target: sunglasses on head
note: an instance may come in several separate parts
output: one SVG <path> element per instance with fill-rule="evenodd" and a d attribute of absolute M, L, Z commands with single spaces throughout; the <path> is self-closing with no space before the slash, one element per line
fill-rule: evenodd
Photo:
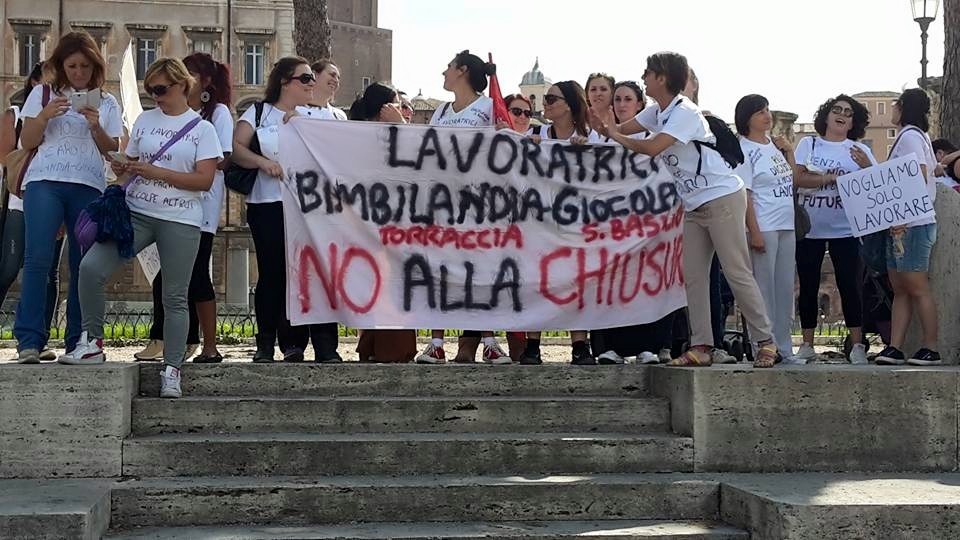
<path fill-rule="evenodd" d="M 145 84 L 144 89 L 146 93 L 155 97 L 159 97 L 165 95 L 168 91 L 171 88 L 176 85 L 156 85 L 152 86 L 146 85 Z"/>
<path fill-rule="evenodd" d="M 528 117 L 526 118 L 531 118 L 533 115 L 532 111 L 524 109 L 518 107 L 514 107 L 509 109 L 511 114 L 516 117 L 520 117 L 522 115 Z"/>
<path fill-rule="evenodd" d="M 546 94 L 543 99 L 546 104 L 552 105 L 561 100 L 566 101 L 566 99 L 562 96 L 555 95 L 551 94 Z"/>
<path fill-rule="evenodd" d="M 839 105 L 835 105 L 830 109 L 833 114 L 841 115 L 848 118 L 853 117 L 854 113 L 853 108 L 843 107 Z"/>
<path fill-rule="evenodd" d="M 310 73 L 304 73 L 296 77 L 291 77 L 290 80 L 291 82 L 295 80 L 303 84 L 308 84 L 317 80 L 314 74 Z"/>

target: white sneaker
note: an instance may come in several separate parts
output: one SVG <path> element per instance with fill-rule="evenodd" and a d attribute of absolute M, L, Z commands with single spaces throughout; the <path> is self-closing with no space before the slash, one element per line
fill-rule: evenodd
<path fill-rule="evenodd" d="M 866 354 L 866 348 L 862 343 L 858 343 L 853 345 L 852 349 L 849 356 L 850 363 L 854 365 L 864 365 L 868 364 L 868 360 Z"/>
<path fill-rule="evenodd" d="M 786 365 L 806 365 L 807 361 L 806 359 L 796 355 L 792 355 L 782 359 L 781 364 Z"/>
<path fill-rule="evenodd" d="M 737 362 L 736 358 L 726 352 L 722 349 L 718 348 L 714 348 L 711 353 L 711 359 L 713 364 L 733 364 Z"/>
<path fill-rule="evenodd" d="M 636 363 L 639 364 L 659 364 L 660 360 L 659 356 L 652 353 L 648 351 L 644 351 L 639 355 L 637 356 Z"/>
<path fill-rule="evenodd" d="M 178 398 L 182 397 L 181 384 L 181 370 L 168 365 L 166 365 L 161 373 L 161 381 L 160 398 Z"/>
<path fill-rule="evenodd" d="M 494 365 L 504 365 L 513 363 L 511 357 L 501 348 L 499 344 L 495 343 L 492 345 L 484 345 L 483 352 L 483 358 L 484 362 Z"/>
<path fill-rule="evenodd" d="M 818 355 L 815 351 L 812 345 L 806 343 L 802 343 L 799 348 L 796 354 L 792 358 L 803 361 L 803 363 L 807 363 L 816 359 Z"/>
<path fill-rule="evenodd" d="M 88 333 L 84 331 L 81 335 L 76 347 L 71 351 L 65 354 L 58 359 L 58 363 L 70 365 L 94 365 L 104 363 L 105 359 L 103 348 L 102 338 L 88 339 Z"/>
<path fill-rule="evenodd" d="M 672 353 L 671 349 L 665 348 L 660 350 L 657 356 L 660 363 L 668 363 L 673 360 Z"/>
<path fill-rule="evenodd" d="M 421 354 L 416 357 L 415 362 L 422 364 L 441 364 L 446 363 L 445 354 L 444 350 L 442 346 L 438 347 L 430 343 L 426 347 Z"/>
<path fill-rule="evenodd" d="M 609 350 L 597 356 L 597 364 L 606 365 L 612 365 L 623 364 L 625 363 L 625 359 L 613 350 Z"/>

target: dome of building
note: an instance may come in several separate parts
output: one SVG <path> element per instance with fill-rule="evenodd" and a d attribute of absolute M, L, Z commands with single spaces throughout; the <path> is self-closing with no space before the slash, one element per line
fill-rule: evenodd
<path fill-rule="evenodd" d="M 537 56 L 534 67 L 524 75 L 519 86 L 540 85 L 550 84 L 552 82 L 544 76 L 539 67 L 539 60 Z"/>

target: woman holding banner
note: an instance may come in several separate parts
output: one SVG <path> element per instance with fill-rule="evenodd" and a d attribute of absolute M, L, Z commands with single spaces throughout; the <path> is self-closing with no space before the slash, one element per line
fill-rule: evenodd
<path fill-rule="evenodd" d="M 361 362 L 394 363 L 412 362 L 416 354 L 416 330 L 394 330 L 366 329 L 361 331 L 356 350 Z M 372 121 L 399 124 L 406 123 L 399 93 L 392 87 L 384 83 L 376 82 L 366 88 L 362 96 L 355 100 L 350 109 L 349 119 L 356 121 Z"/>
<path fill-rule="evenodd" d="M 886 248 L 888 276 L 894 291 L 891 326 L 891 343 L 876 358 L 876 364 L 899 365 L 905 363 L 922 366 L 941 365 L 941 357 L 937 351 L 938 325 L 936 304 L 931 292 L 928 275 L 931 251 L 937 237 L 936 217 L 931 216 L 900 226 L 891 228 Z M 937 184 L 934 172 L 938 164 L 928 135 L 930 100 L 925 91 L 920 89 L 907 89 L 894 103 L 892 109 L 892 122 L 901 128 L 890 152 L 890 160 L 914 154 L 919 161 L 931 204 L 935 201 Z M 917 314 L 923 331 L 922 347 L 906 360 L 902 348 L 914 310 Z"/>
<path fill-rule="evenodd" d="M 284 221 L 281 188 L 282 167 L 277 163 L 279 148 L 278 128 L 285 118 L 297 114 L 322 118 L 331 118 L 325 110 L 307 107 L 313 101 L 316 78 L 308 61 L 300 57 L 285 57 L 276 62 L 269 76 L 262 106 L 251 106 L 241 117 L 235 129 L 232 160 L 243 167 L 260 169 L 253 189 L 247 197 L 247 218 L 255 246 L 259 275 L 255 293 L 255 305 L 258 327 L 257 350 L 252 361 L 259 363 L 274 362 L 274 345 L 278 342 L 285 362 L 303 362 L 306 343 L 312 339 L 318 363 L 342 362 L 337 350 L 338 328 L 336 323 L 293 327 L 286 316 L 287 281 L 285 244 L 277 239 L 284 239 Z M 256 132 L 261 148 L 261 155 L 248 149 Z"/>
<path fill-rule="evenodd" d="M 585 91 L 589 110 L 600 112 L 609 111 L 613 109 L 615 85 L 615 78 L 605 73 L 599 72 L 588 75 Z M 595 130 L 591 130 L 588 137 L 588 143 L 599 143 L 610 142 L 609 138 L 599 135 Z"/>
<path fill-rule="evenodd" d="M 570 80 L 556 83 L 550 87 L 544 97 L 544 117 L 552 123 L 533 129 L 530 133 L 531 138 L 537 142 L 552 140 L 568 141 L 574 144 L 585 144 L 590 131 L 587 121 L 588 107 L 584 90 L 577 82 Z M 572 357 L 571 363 L 575 365 L 595 365 L 597 362 L 589 347 L 586 330 L 572 330 L 571 335 Z M 542 363 L 540 348 L 541 332 L 528 332 L 525 350 L 519 362 L 524 365 L 536 365 Z"/>
<path fill-rule="evenodd" d="M 454 93 L 455 101 L 445 103 L 436 110 L 429 123 L 434 126 L 467 127 L 472 128 L 491 127 L 495 125 L 492 99 L 481 94 L 488 86 L 488 77 L 495 73 L 495 66 L 464 50 L 456 55 L 443 73 L 444 79 L 444 89 Z M 475 352 L 482 336 L 484 361 L 496 365 L 513 363 L 510 357 L 496 342 L 493 332 L 465 331 L 460 339 L 459 348 L 455 361 L 460 362 L 474 362 Z M 431 342 L 416 358 L 416 363 L 431 364 L 439 364 L 447 362 L 443 348 L 445 331 L 441 329 L 433 329 Z"/>
<path fill-rule="evenodd" d="M 665 166 L 673 176 L 685 208 L 684 229 L 683 264 L 692 330 L 691 348 L 670 364 L 685 366 L 707 366 L 712 363 L 711 354 L 714 344 L 709 307 L 709 270 L 714 251 L 718 256 L 748 325 L 759 346 L 754 366 L 764 368 L 773 367 L 777 355 L 764 305 L 750 266 L 745 227 L 746 197 L 742 181 L 731 169 L 724 156 L 710 146 L 717 141 L 699 108 L 681 94 L 688 82 L 690 71 L 685 56 L 665 51 L 648 57 L 644 77 L 647 93 L 659 105 L 642 110 L 635 118 L 619 126 L 596 119 L 602 135 L 609 136 L 631 150 L 654 157 L 661 156 Z M 635 140 L 628 136 L 645 130 L 653 134 L 649 139 Z"/>
<path fill-rule="evenodd" d="M 233 118 L 230 110 L 232 90 L 229 68 L 205 53 L 194 53 L 183 60 L 192 77 L 198 82 L 192 89 L 189 98 L 189 106 L 214 126 L 225 159 L 220 163 L 210 190 L 204 195 L 202 203 L 203 215 L 200 243 L 188 291 L 188 307 L 189 323 L 184 360 L 189 359 L 199 346 L 201 325 L 203 336 L 203 348 L 193 361 L 197 363 L 220 363 L 223 358 L 217 349 L 216 336 L 216 296 L 209 270 L 214 239 L 219 223 L 224 196 L 223 172 L 232 149 L 233 133 Z M 163 360 L 164 313 L 162 299 L 162 270 L 153 281 L 153 319 L 150 334 L 150 341 L 144 350 L 134 355 L 137 360 Z"/>
<path fill-rule="evenodd" d="M 861 271 L 860 242 L 854 237 L 844 210 L 836 183 L 839 176 L 874 165 L 876 162 L 869 148 L 857 141 L 864 136 L 869 120 L 868 109 L 846 94 L 825 101 L 818 110 L 813 124 L 819 136 L 806 137 L 799 142 L 795 151 L 797 167 L 793 185 L 800 188 L 798 196 L 799 204 L 805 208 L 810 217 L 811 229 L 804 239 L 797 241 L 796 260 L 799 288 L 798 300 L 803 342 L 795 356 L 799 363 L 805 363 L 817 357 L 813 347 L 813 340 L 818 318 L 818 295 L 824 254 L 829 249 L 841 301 L 844 318 L 853 344 L 849 357 L 851 364 L 866 364 L 867 360 L 862 331 Z"/>

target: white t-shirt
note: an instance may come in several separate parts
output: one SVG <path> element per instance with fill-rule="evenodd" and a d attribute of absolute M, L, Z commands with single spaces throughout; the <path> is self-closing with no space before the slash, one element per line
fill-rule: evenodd
<path fill-rule="evenodd" d="M 604 137 L 595 130 L 591 129 L 588 135 L 587 140 L 588 144 L 598 144 L 614 142 L 613 140 L 608 137 Z"/>
<path fill-rule="evenodd" d="M 320 107 L 298 108 L 298 111 L 301 111 L 303 115 L 313 118 L 329 120 L 339 120 L 346 121 L 348 118 L 344 111 L 329 104 L 325 107 Z"/>
<path fill-rule="evenodd" d="M 538 135 L 542 141 L 553 140 L 562 140 L 567 141 L 579 135 L 575 130 L 569 138 L 565 139 L 553 136 L 550 124 L 546 124 L 530 128 L 526 134 L 527 136 Z"/>
<path fill-rule="evenodd" d="M 811 223 L 811 230 L 806 236 L 810 239 L 827 239 L 851 237 L 853 234 L 844 210 L 841 198 L 836 183 L 818 188 L 798 188 L 799 203 L 807 210 Z M 840 176 L 861 169 L 851 157 L 850 150 L 855 145 L 867 154 L 873 164 L 877 164 L 869 147 L 861 143 L 847 139 L 841 142 L 833 142 L 817 137 L 808 136 L 801 140 L 795 151 L 796 163 L 801 166 L 806 166 L 813 172 Z"/>
<path fill-rule="evenodd" d="M 7 205 L 9 210 L 16 210 L 22 212 L 23 210 L 23 200 L 12 193 L 10 193 Z M 13 113 L 14 127 L 15 129 L 17 124 L 21 119 L 21 112 L 19 106 L 12 106 L 8 109 Z M 23 147 L 19 138 L 16 142 L 16 148 L 20 149 Z M 3 180 L 6 181 L 5 175 Z"/>
<path fill-rule="evenodd" d="M 264 103 L 259 126 L 255 125 L 256 121 L 256 113 L 255 106 L 249 107 L 240 118 L 238 122 L 245 122 L 256 130 L 261 148 L 261 156 L 279 162 L 279 128 L 286 113 L 269 103 Z M 261 204 L 278 202 L 282 201 L 281 178 L 268 176 L 263 171 L 259 171 L 251 193 L 246 198 L 247 204 Z M 320 118 L 320 114 L 318 109 L 310 107 L 297 107 L 296 111 L 302 115 Z"/>
<path fill-rule="evenodd" d="M 663 111 L 657 106 L 646 107 L 634 119 L 651 134 L 651 139 L 662 132 L 675 138 L 676 142 L 660 154 L 661 161 L 670 172 L 687 211 L 691 211 L 708 202 L 736 192 L 743 188 L 743 182 L 718 152 L 706 147 L 702 147 L 702 157 L 693 141 L 699 141 L 714 144 L 717 140 L 701 110 L 688 99 L 678 95 Z M 699 162 L 701 174 L 696 174 Z"/>
<path fill-rule="evenodd" d="M 23 182 L 23 190 L 33 181 L 49 180 L 87 185 L 102 192 L 106 188 L 105 171 L 105 162 L 94 140 L 85 117 L 71 108 L 63 115 L 52 119 L 48 122 L 37 154 L 31 162 Z M 99 112 L 99 124 L 111 138 L 118 138 L 124 133 L 120 106 L 112 95 L 103 92 Z M 42 110 L 43 85 L 37 85 L 30 93 L 22 110 L 22 118 L 36 118 Z M 51 101 L 59 95 L 51 90 L 50 95 Z"/>
<path fill-rule="evenodd" d="M 139 177 L 127 187 L 126 199 L 131 211 L 159 219 L 200 227 L 204 218 L 201 203 L 204 192 L 186 190 L 174 187 L 162 181 Z M 161 149 L 163 145 L 193 119 L 200 115 L 191 109 L 178 116 L 168 116 L 158 108 L 142 113 L 135 122 L 125 151 L 128 156 L 146 163 Z M 196 162 L 207 159 L 222 160 L 222 154 L 216 130 L 209 122 L 202 120 L 154 162 L 155 166 L 175 171 L 188 173 L 196 170 Z"/>
<path fill-rule="evenodd" d="M 913 126 L 907 126 L 900 130 L 888 159 L 894 159 L 914 153 L 917 157 L 921 165 L 925 165 L 927 170 L 926 186 L 931 202 L 935 201 L 937 188 L 937 178 L 934 172 L 938 163 L 928 134 Z M 907 224 L 909 228 L 937 222 L 935 216 L 923 218 Z"/>
<path fill-rule="evenodd" d="M 765 232 L 791 230 L 795 228 L 793 197 L 793 169 L 780 150 L 771 142 L 760 144 L 741 136 L 740 143 L 745 160 L 736 170 L 737 175 L 743 180 L 745 187 L 749 190 L 760 231 Z"/>
<path fill-rule="evenodd" d="M 203 214 L 203 220 L 201 226 L 201 232 L 216 233 L 220 220 L 221 210 L 225 195 L 224 182 L 224 172 L 218 169 L 215 174 L 213 184 L 208 192 L 204 193 L 201 203 Z M 228 107 L 223 104 L 218 104 L 211 117 L 211 122 L 217 134 L 221 149 L 224 154 L 232 152 L 232 147 L 234 124 L 232 115 Z"/>
<path fill-rule="evenodd" d="M 429 125 L 438 126 L 463 127 L 485 127 L 494 126 L 493 102 L 491 98 L 481 95 L 464 109 L 458 112 L 454 111 L 454 106 L 452 102 L 442 104 L 435 110 Z"/>

